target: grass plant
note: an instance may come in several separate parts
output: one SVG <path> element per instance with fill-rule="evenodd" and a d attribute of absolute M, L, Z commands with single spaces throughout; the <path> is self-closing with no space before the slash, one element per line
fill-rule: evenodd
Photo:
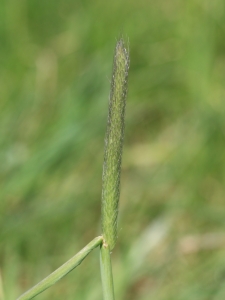
<path fill-rule="evenodd" d="M 224 233 L 225 157 L 224 153 L 225 135 L 225 41 L 224 37 L 225 1 L 129 1 L 76 1 L 72 0 L 40 1 L 15 1 L 1 0 L 0 5 L 0 215 L 0 300 L 13 300 L 55 270 L 101 233 L 100 203 L 101 195 L 101 180 L 109 82 L 115 37 L 122 29 L 129 37 L 131 46 L 132 67 L 129 72 L 129 104 L 126 109 L 126 138 L 124 142 L 118 229 L 119 238 L 111 256 L 114 276 L 115 297 L 124 300 L 212 299 L 225 300 L 224 272 L 225 268 Z M 55 300 L 68 299 L 97 300 L 102 299 L 101 275 L 99 271 L 99 249 L 97 248 L 83 261 L 82 265 L 35 298 L 42 300 Z"/>
<path fill-rule="evenodd" d="M 100 246 L 100 264 L 103 294 L 104 300 L 114 300 L 114 292 L 113 279 L 110 254 L 116 243 L 117 235 L 117 227 L 118 205 L 120 193 L 120 180 L 122 153 L 124 133 L 124 122 L 126 101 L 128 72 L 129 66 L 129 54 L 125 47 L 123 39 L 121 37 L 116 45 L 114 58 L 112 79 L 111 84 L 111 88 L 109 100 L 109 110 L 106 137 L 105 140 L 105 151 L 103 168 L 102 207 L 101 212 L 102 222 L 102 236 L 97 237 L 88 244 L 78 253 L 68 261 L 28 291 L 22 295 L 16 300 L 28 300 L 33 298 L 47 289 L 58 281 L 78 266 L 93 249 Z"/>

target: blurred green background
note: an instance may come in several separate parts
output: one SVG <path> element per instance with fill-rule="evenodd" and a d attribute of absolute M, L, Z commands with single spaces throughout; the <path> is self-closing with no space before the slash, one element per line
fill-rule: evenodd
<path fill-rule="evenodd" d="M 122 33 L 129 42 L 131 60 L 126 118 L 126 127 L 122 174 L 118 242 L 112 254 L 116 299 L 163 300 L 219 300 L 225 299 L 225 153 L 225 4 L 223 0 L 207 1 L 193 0 L 185 1 L 147 0 L 129 1 L 25 0 L 3 0 L 0 4 L 0 204 L 0 300 L 13 300 L 66 261 L 96 236 L 100 234 L 100 209 L 103 151 L 113 55 L 116 40 Z M 36 299 L 102 299 L 99 265 L 99 251 L 95 250 L 79 267 L 56 285 L 40 295 Z"/>

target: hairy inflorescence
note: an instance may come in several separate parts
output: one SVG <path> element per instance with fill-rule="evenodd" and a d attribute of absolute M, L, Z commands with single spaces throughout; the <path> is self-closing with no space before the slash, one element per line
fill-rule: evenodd
<path fill-rule="evenodd" d="M 122 37 L 117 43 L 115 51 L 113 66 L 113 72 L 111 84 L 107 129 L 105 141 L 105 148 L 103 170 L 102 206 L 102 230 L 103 236 L 111 251 L 115 245 L 117 237 L 117 226 L 118 206 L 120 191 L 120 181 L 121 165 L 124 131 L 124 122 L 126 101 L 128 72 L 129 66 L 129 54 L 125 47 Z"/>

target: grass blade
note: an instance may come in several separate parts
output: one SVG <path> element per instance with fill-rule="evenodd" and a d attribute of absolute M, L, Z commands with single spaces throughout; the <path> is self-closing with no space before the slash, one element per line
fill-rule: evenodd
<path fill-rule="evenodd" d="M 31 299 L 45 290 L 54 284 L 59 280 L 62 278 L 79 265 L 90 252 L 95 248 L 102 244 L 103 239 L 102 236 L 99 236 L 94 239 L 79 252 L 73 257 L 68 261 L 44 279 L 32 288 L 18 298 L 17 300 L 26 300 Z"/>

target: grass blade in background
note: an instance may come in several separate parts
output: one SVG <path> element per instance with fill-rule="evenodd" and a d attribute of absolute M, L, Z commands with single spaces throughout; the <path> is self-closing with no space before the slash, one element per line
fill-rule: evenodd
<path fill-rule="evenodd" d="M 102 236 L 99 236 L 94 239 L 79 252 L 73 257 L 68 261 L 52 273 L 32 288 L 18 298 L 17 300 L 26 300 L 31 299 L 45 290 L 54 284 L 59 280 L 62 278 L 79 265 L 90 252 L 95 248 L 99 246 L 102 242 Z"/>

